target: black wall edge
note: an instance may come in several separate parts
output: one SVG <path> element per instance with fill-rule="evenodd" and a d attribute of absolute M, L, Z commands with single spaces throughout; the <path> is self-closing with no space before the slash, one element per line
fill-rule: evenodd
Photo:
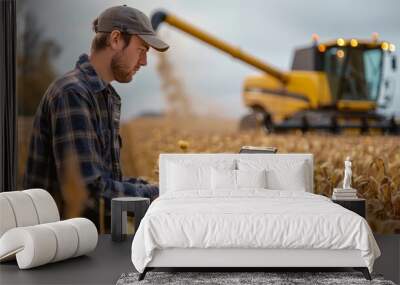
<path fill-rule="evenodd" d="M 5 191 L 16 191 L 17 159 L 17 117 L 16 82 L 16 0 L 2 0 L 0 3 L 0 128 L 1 132 L 0 143 L 1 154 L 0 161 L 0 192 Z"/>

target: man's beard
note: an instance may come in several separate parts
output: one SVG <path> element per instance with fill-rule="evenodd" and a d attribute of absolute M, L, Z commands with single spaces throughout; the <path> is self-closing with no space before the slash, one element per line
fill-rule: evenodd
<path fill-rule="evenodd" d="M 132 76 L 131 71 L 133 70 L 129 70 L 128 66 L 123 63 L 122 51 L 120 51 L 113 56 L 111 62 L 111 70 L 113 74 L 115 80 L 121 83 L 127 83 L 131 81 L 132 80 Z"/>

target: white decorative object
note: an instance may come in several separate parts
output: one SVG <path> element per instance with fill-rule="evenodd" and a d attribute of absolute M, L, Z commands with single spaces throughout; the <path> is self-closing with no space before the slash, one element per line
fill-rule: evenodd
<path fill-rule="evenodd" d="M 90 220 L 83 218 L 77 218 L 61 221 L 55 201 L 49 193 L 42 189 L 28 189 L 30 190 L 5 192 L 0 193 L 0 262 L 13 259 L 16 259 L 20 269 L 26 269 L 36 267 L 48 263 L 55 262 L 69 258 L 85 254 L 91 251 L 96 247 L 98 239 L 98 235 L 96 227 Z"/>
<path fill-rule="evenodd" d="M 352 163 L 350 159 L 350 157 L 347 157 L 344 163 L 345 165 L 344 176 L 343 185 L 343 189 L 352 189 L 351 187 L 352 175 L 352 171 L 351 166 L 352 168 Z"/>

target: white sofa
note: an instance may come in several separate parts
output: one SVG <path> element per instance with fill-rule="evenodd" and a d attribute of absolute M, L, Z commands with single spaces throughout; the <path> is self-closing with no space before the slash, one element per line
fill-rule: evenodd
<path fill-rule="evenodd" d="M 97 246 L 98 235 L 96 227 L 90 220 L 83 218 L 76 218 L 60 221 L 60 216 L 55 201 L 48 192 L 42 189 L 28 189 L 30 190 L 5 192 L 0 193 L 0 261 L 7 261 L 16 258 L 18 265 L 20 269 L 26 269 L 36 267 L 45 264 L 83 255 L 93 250 Z"/>

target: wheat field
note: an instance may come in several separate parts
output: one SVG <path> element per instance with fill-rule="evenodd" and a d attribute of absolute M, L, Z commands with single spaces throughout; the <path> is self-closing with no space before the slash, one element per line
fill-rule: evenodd
<path fill-rule="evenodd" d="M 158 183 L 158 157 L 160 153 L 237 153 L 242 145 L 265 146 L 272 146 L 277 147 L 280 153 L 312 153 L 314 157 L 314 192 L 330 197 L 334 188 L 339 187 L 343 179 L 344 160 L 349 155 L 353 161 L 353 187 L 357 189 L 359 196 L 367 199 L 367 219 L 374 232 L 383 233 L 400 233 L 400 138 L 391 136 L 331 135 L 314 133 L 304 134 L 299 133 L 285 134 L 266 134 L 261 130 L 243 132 L 237 130 L 237 122 L 219 118 L 206 118 L 190 117 L 185 119 L 173 118 L 140 118 L 124 123 L 121 127 L 121 135 L 123 139 L 123 146 L 121 156 L 124 171 L 124 175 L 144 177 L 153 183 Z"/>
<path fill-rule="evenodd" d="M 158 118 L 140 118 L 122 123 L 120 132 L 123 142 L 121 153 L 121 160 L 124 176 L 140 176 L 155 184 L 158 184 L 158 157 L 160 153 L 237 153 L 242 145 L 265 146 L 272 146 L 277 147 L 280 153 L 312 153 L 314 157 L 314 192 L 330 197 L 334 188 L 340 186 L 343 176 L 344 159 L 349 155 L 353 161 L 353 187 L 358 190 L 358 195 L 367 200 L 367 219 L 374 232 L 387 234 L 394 233 L 400 233 L 400 138 L 388 136 L 332 135 L 313 133 L 304 134 L 298 133 L 284 134 L 265 134 L 262 130 L 246 131 L 238 131 L 236 121 L 219 118 L 207 118 L 191 116 L 185 119 L 167 116 Z M 18 146 L 19 166 L 19 178 L 23 176 L 28 150 L 28 144 L 32 121 L 31 118 L 19 118 L 19 142 Z"/>

